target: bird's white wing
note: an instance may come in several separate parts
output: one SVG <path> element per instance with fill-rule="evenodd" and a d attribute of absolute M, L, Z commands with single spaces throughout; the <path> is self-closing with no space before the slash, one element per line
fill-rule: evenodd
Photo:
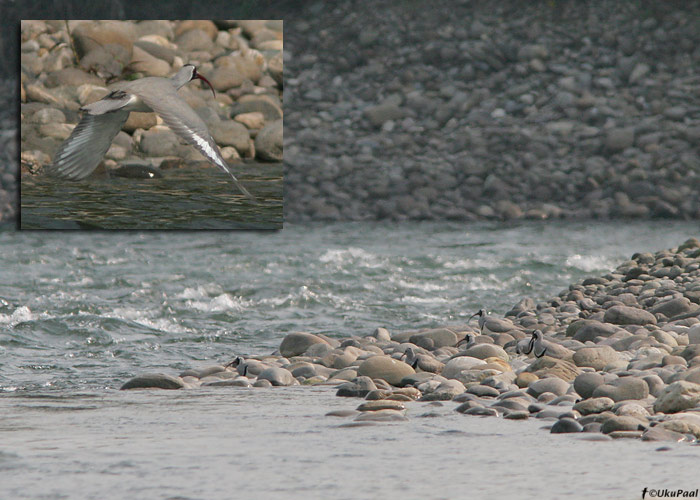
<path fill-rule="evenodd" d="M 136 89 L 129 90 L 138 95 L 142 101 L 155 111 L 174 132 L 194 147 L 212 163 L 230 175 L 237 188 L 248 198 L 253 202 L 257 204 L 257 199 L 240 183 L 229 169 L 218 147 L 209 132 L 204 122 L 196 112 L 180 97 L 172 86 L 158 88 L 158 93 Z"/>
<path fill-rule="evenodd" d="M 85 113 L 81 120 L 69 137 L 60 147 L 54 158 L 53 164 L 47 167 L 47 174 L 74 180 L 83 179 L 93 172 L 100 162 L 109 148 L 114 138 L 120 130 L 129 115 L 129 111 L 116 111 L 98 115 Z"/>

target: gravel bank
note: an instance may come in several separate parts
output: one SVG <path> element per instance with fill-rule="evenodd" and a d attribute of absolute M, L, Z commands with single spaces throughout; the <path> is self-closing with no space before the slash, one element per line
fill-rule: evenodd
<path fill-rule="evenodd" d="M 614 2 L 434 2 L 425 10 L 420 3 L 377 2 L 310 3 L 296 15 L 287 16 L 286 135 L 286 219 L 471 219 L 659 217 L 700 218 L 700 74 L 700 5 L 696 3 Z"/>
<path fill-rule="evenodd" d="M 361 405 L 328 415 L 348 419 L 343 425 L 364 425 L 370 422 L 402 421 L 422 413 L 431 402 L 445 402 L 464 415 L 493 416 L 517 420 L 536 418 L 546 422 L 551 433 L 596 433 L 600 439 L 635 438 L 651 441 L 685 441 L 696 443 L 700 437 L 700 241 L 692 238 L 676 248 L 655 253 L 638 253 L 604 276 L 590 277 L 571 285 L 546 303 L 538 304 L 525 297 L 502 317 L 484 315 L 480 321 L 462 325 L 446 325 L 419 331 L 392 332 L 380 326 L 370 335 L 339 339 L 303 332 L 288 334 L 275 354 L 245 359 L 238 356 L 227 365 L 187 370 L 178 375 L 144 374 L 127 381 L 121 389 L 155 388 L 172 389 L 206 387 L 261 387 L 320 384 L 337 386 L 337 396 L 365 398 Z"/>

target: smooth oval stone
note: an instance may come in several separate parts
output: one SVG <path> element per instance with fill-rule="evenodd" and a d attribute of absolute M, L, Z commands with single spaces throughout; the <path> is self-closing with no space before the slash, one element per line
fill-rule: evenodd
<path fill-rule="evenodd" d="M 287 357 L 298 356 L 304 354 L 309 347 L 315 344 L 329 344 L 323 339 L 310 333 L 304 332 L 297 332 L 286 335 L 280 346 L 280 352 L 282 356 Z"/>
<path fill-rule="evenodd" d="M 687 440 L 684 434 L 656 426 L 657 427 L 651 427 L 645 430 L 641 437 L 642 441 L 662 441 L 681 442 Z"/>
<path fill-rule="evenodd" d="M 272 383 L 268 380 L 264 379 L 258 379 L 260 380 L 256 380 L 253 384 L 253 387 L 264 388 L 272 387 Z"/>
<path fill-rule="evenodd" d="M 593 397 L 608 397 L 612 399 L 616 402 L 627 400 L 641 400 L 646 399 L 649 395 L 649 387 L 643 379 L 635 377 L 621 377 L 610 384 L 604 384 L 596 388 L 593 392 Z"/>
<path fill-rule="evenodd" d="M 574 363 L 580 367 L 591 367 L 597 370 L 601 370 L 609 364 L 618 360 L 620 355 L 611 347 L 607 345 L 600 345 L 602 346 L 588 347 L 584 347 L 579 349 L 574 353 L 573 358 Z"/>
<path fill-rule="evenodd" d="M 579 375 L 575 378 L 573 383 L 575 391 L 584 399 L 591 397 L 596 388 L 604 383 L 604 378 L 601 374 L 594 372 L 587 372 Z"/>
<path fill-rule="evenodd" d="M 220 387 L 251 387 L 250 381 L 245 378 L 239 378 L 233 379 L 215 380 L 202 383 L 203 386 Z"/>
<path fill-rule="evenodd" d="M 169 389 L 171 390 L 184 388 L 185 384 L 181 379 L 162 373 L 149 373 L 134 377 L 121 386 L 120 390 L 124 390 L 142 388 L 150 388 Z"/>
<path fill-rule="evenodd" d="M 295 379 L 291 372 L 281 367 L 271 367 L 266 369 L 258 375 L 258 381 L 267 380 L 274 386 L 288 386 L 295 383 Z"/>
<path fill-rule="evenodd" d="M 358 369 L 358 374 L 367 376 L 373 379 L 382 379 L 394 386 L 398 385 L 404 377 L 415 373 L 415 370 L 410 366 L 402 361 L 396 360 L 388 356 L 373 356 L 362 362 Z"/>
<path fill-rule="evenodd" d="M 567 382 L 557 377 L 549 377 L 547 378 L 541 379 L 534 382 L 528 387 L 527 393 L 535 397 L 539 397 L 540 395 L 548 392 L 560 396 L 564 394 L 568 391 L 570 384 Z"/>
<path fill-rule="evenodd" d="M 331 416 L 344 418 L 347 417 L 356 416 L 360 413 L 356 410 L 332 410 L 325 414 L 325 416 Z"/>
<path fill-rule="evenodd" d="M 525 400 L 521 398 L 518 399 L 510 398 L 509 399 L 497 401 L 490 405 L 489 407 L 506 409 L 512 411 L 528 411 L 529 402 L 526 404 Z"/>
<path fill-rule="evenodd" d="M 480 403 L 476 401 L 470 400 L 458 405 L 454 410 L 460 413 L 464 413 L 469 410 L 473 408 L 479 407 L 481 408 L 485 407 Z"/>
<path fill-rule="evenodd" d="M 631 430 L 620 430 L 618 431 L 613 431 L 606 434 L 610 437 L 614 439 L 622 439 L 626 438 L 637 439 L 643 435 L 643 431 L 639 430 L 635 431 Z"/>
<path fill-rule="evenodd" d="M 499 416 L 499 412 L 496 409 L 483 407 L 473 407 L 461 413 L 466 415 L 481 416 Z"/>
<path fill-rule="evenodd" d="M 656 324 L 657 322 L 656 317 L 651 313 L 642 309 L 626 306 L 618 305 L 607 309 L 603 317 L 604 322 L 620 325 L 639 325 Z"/>
<path fill-rule="evenodd" d="M 482 397 L 496 397 L 501 393 L 497 389 L 484 385 L 479 384 L 471 386 L 467 390 L 467 392 Z"/>
<path fill-rule="evenodd" d="M 442 376 L 449 379 L 454 379 L 458 378 L 463 370 L 469 370 L 482 367 L 486 365 L 486 362 L 479 358 L 468 356 L 459 356 L 448 361 L 445 365 L 441 373 Z"/>
<path fill-rule="evenodd" d="M 553 433 L 577 433 L 583 431 L 583 427 L 580 423 L 573 419 L 569 418 L 559 418 L 552 426 L 550 432 Z"/>
<path fill-rule="evenodd" d="M 388 400 L 384 399 L 384 400 L 367 401 L 358 406 L 357 410 L 362 412 L 367 411 L 374 411 L 390 409 L 391 410 L 405 410 L 405 406 L 402 402 L 398 401 Z"/>
<path fill-rule="evenodd" d="M 583 426 L 583 432 L 591 432 L 598 433 L 601 431 L 602 423 L 600 422 L 589 422 Z"/>
<path fill-rule="evenodd" d="M 525 411 L 509 411 L 505 413 L 504 414 L 504 419 L 517 420 L 524 420 L 529 418 L 529 412 Z"/>
<path fill-rule="evenodd" d="M 477 344 L 465 350 L 466 355 L 483 360 L 490 357 L 496 357 L 509 362 L 509 356 L 503 348 L 494 344 Z"/>
<path fill-rule="evenodd" d="M 362 413 L 355 418 L 355 421 L 361 422 L 366 421 L 403 421 L 408 420 L 401 410 L 399 411 L 391 409 L 380 409 L 382 410 L 371 411 Z"/>
<path fill-rule="evenodd" d="M 622 416 L 613 416 L 602 423 L 601 432 L 605 434 L 609 434 L 615 431 L 638 431 L 643 430 L 646 426 L 638 419 L 634 417 Z"/>

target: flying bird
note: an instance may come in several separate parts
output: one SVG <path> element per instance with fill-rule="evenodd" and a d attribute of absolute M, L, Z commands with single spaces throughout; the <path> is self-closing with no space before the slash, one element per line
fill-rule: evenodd
<path fill-rule="evenodd" d="M 148 77 L 128 82 L 119 82 L 110 86 L 111 92 L 100 100 L 82 107 L 83 117 L 69 137 L 60 147 L 54 158 L 54 163 L 47 168 L 48 173 L 55 176 L 73 180 L 83 179 L 94 171 L 132 111 L 157 113 L 175 133 L 202 153 L 208 161 L 229 174 L 236 187 L 252 202 L 257 202 L 256 198 L 238 181 L 229 168 L 203 120 L 178 94 L 177 90 L 194 79 L 199 79 L 208 84 L 215 96 L 214 89 L 210 82 L 198 72 L 194 65 L 186 64 L 171 78 Z"/>

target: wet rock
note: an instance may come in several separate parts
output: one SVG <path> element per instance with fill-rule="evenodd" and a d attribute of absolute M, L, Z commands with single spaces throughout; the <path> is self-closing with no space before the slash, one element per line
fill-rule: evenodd
<path fill-rule="evenodd" d="M 125 164 L 111 171 L 111 174 L 116 177 L 130 178 L 133 179 L 145 179 L 162 178 L 163 174 L 155 167 L 138 164 Z"/>
<path fill-rule="evenodd" d="M 258 380 L 267 380 L 274 386 L 287 386 L 295 384 L 295 379 L 291 372 L 281 367 L 271 367 L 262 371 L 258 376 Z"/>
<path fill-rule="evenodd" d="M 149 373 L 134 377 L 121 386 L 121 390 L 145 388 L 174 389 L 180 389 L 186 386 L 181 379 L 162 373 Z"/>
<path fill-rule="evenodd" d="M 329 345 L 326 341 L 315 335 L 304 332 L 297 332 L 286 335 L 280 346 L 280 353 L 287 358 L 304 354 L 310 347 L 316 344 L 320 344 Z"/>
<path fill-rule="evenodd" d="M 367 376 L 373 379 L 382 379 L 394 386 L 398 385 L 404 377 L 415 373 L 414 369 L 404 362 L 385 356 L 378 355 L 369 358 L 361 363 L 358 369 L 358 374 Z"/>
<path fill-rule="evenodd" d="M 341 385 L 336 393 L 337 396 L 346 397 L 365 397 L 372 391 L 378 390 L 371 378 L 364 376 L 354 378 L 351 382 L 349 382 Z"/>
<path fill-rule="evenodd" d="M 574 419 L 570 418 L 561 418 L 556 421 L 552 426 L 550 432 L 553 433 L 575 433 L 583 431 L 583 426 L 578 422 Z"/>

